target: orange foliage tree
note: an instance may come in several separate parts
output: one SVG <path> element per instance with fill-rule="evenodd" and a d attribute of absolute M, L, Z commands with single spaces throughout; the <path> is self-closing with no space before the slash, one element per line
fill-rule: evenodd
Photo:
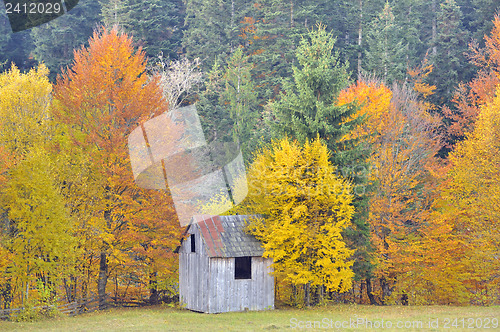
<path fill-rule="evenodd" d="M 180 232 L 172 205 L 165 193 L 141 189 L 135 185 L 128 155 L 127 135 L 144 121 L 167 110 L 167 106 L 162 96 L 157 77 L 149 78 L 146 73 L 146 62 L 144 53 L 141 49 L 134 51 L 131 38 L 115 29 L 109 30 L 104 28 L 99 32 L 95 32 L 89 43 L 89 47 L 75 51 L 75 59 L 72 65 L 63 72 L 54 88 L 56 119 L 66 127 L 68 140 L 58 142 L 60 148 L 70 155 L 68 159 L 80 169 L 74 177 L 68 177 L 65 194 L 71 198 L 72 213 L 78 215 L 80 222 L 79 234 L 82 250 L 80 285 L 84 296 L 89 291 L 90 281 L 98 272 L 97 292 L 102 299 L 106 294 L 108 277 L 114 277 L 114 292 L 116 296 L 141 284 L 149 283 L 151 287 L 151 300 L 156 300 L 159 273 L 166 273 L 173 277 L 175 270 L 172 249 L 177 243 Z M 68 288 L 72 298 L 77 295 L 76 277 Z"/>
<path fill-rule="evenodd" d="M 372 243 L 376 250 L 373 260 L 375 266 L 374 277 L 361 281 L 360 290 L 365 286 L 371 303 L 386 303 L 390 297 L 405 290 L 397 281 L 401 274 L 405 273 L 412 256 L 412 241 L 420 236 L 419 229 L 427 221 L 434 193 L 435 182 L 431 170 L 437 167 L 437 160 L 433 157 L 439 148 L 439 140 L 433 133 L 439 124 L 440 119 L 428 113 L 426 104 L 419 101 L 415 93 L 406 87 L 394 85 L 393 92 L 382 84 L 374 81 L 361 81 L 342 92 L 339 98 L 339 104 L 347 103 L 356 100 L 362 105 L 356 116 L 366 116 L 366 122 L 350 134 L 361 138 L 366 135 L 371 136 L 372 153 L 368 160 L 372 170 L 367 174 L 370 184 L 373 188 L 370 193 L 369 216 Z"/>
<path fill-rule="evenodd" d="M 421 275 L 425 278 L 429 294 L 424 294 L 426 302 L 443 303 L 491 305 L 498 302 L 500 285 L 498 250 L 500 246 L 499 218 L 500 212 L 498 197 L 500 190 L 500 180 L 498 170 L 500 150 L 500 87 L 496 88 L 496 97 L 481 107 L 473 131 L 466 135 L 466 140 L 459 143 L 450 155 L 450 167 L 447 177 L 447 181 L 443 186 L 440 199 L 436 202 L 437 212 L 425 231 L 427 235 L 420 244 L 420 261 L 417 265 L 422 267 Z"/>

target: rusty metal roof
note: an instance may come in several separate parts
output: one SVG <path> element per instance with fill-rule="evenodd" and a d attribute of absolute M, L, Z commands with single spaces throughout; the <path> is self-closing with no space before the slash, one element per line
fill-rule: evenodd
<path fill-rule="evenodd" d="M 241 215 L 223 216 L 217 216 L 204 215 L 193 217 L 193 223 L 191 226 L 197 225 L 207 248 L 207 253 L 209 257 L 232 257 L 255 256 L 262 256 L 264 251 L 260 242 L 255 237 L 244 232 L 245 223 L 251 218 L 256 216 Z"/>

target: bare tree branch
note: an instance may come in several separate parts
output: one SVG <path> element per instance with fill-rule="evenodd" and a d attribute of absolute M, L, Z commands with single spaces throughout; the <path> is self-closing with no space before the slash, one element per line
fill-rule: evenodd
<path fill-rule="evenodd" d="M 175 108 L 182 104 L 185 100 L 197 92 L 199 84 L 203 81 L 203 75 L 200 69 L 200 61 L 198 57 L 192 61 L 183 56 L 180 60 L 166 62 L 163 58 L 162 54 L 160 54 L 157 72 L 160 76 L 160 87 L 162 88 L 164 97 L 168 103 L 170 110 Z"/>

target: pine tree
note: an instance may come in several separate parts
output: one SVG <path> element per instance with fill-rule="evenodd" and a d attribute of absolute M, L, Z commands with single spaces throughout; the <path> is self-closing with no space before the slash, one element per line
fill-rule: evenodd
<path fill-rule="evenodd" d="M 234 123 L 230 116 L 226 106 L 222 100 L 222 96 L 224 92 L 224 85 L 223 77 L 225 69 L 217 59 L 211 68 L 207 73 L 203 88 L 199 95 L 199 99 L 196 105 L 205 136 L 208 142 L 212 142 L 216 141 L 223 142 L 227 142 L 232 141 L 233 135 L 232 131 Z"/>
<path fill-rule="evenodd" d="M 478 41 L 482 41 L 485 35 L 489 34 L 493 27 L 494 16 L 498 14 L 500 10 L 500 4 L 495 0 L 472 0 L 473 10 L 471 14 L 471 21 L 469 27 L 472 33 L 474 38 Z M 465 10 L 461 5 L 463 11 Z"/>
<path fill-rule="evenodd" d="M 86 44 L 93 31 L 100 19 L 99 17 L 101 8 L 97 1 L 87 0 L 81 0 L 76 7 L 64 15 L 47 23 L 31 29 L 31 36 L 34 42 L 34 48 L 33 53 L 35 58 L 38 62 L 42 62 L 49 68 L 51 81 L 55 81 L 57 75 L 61 73 L 61 69 L 69 65 L 73 59 L 73 50 L 78 48 L 82 45 Z"/>
<path fill-rule="evenodd" d="M 318 25 L 317 30 L 312 30 L 307 36 L 303 37 L 296 52 L 296 56 L 300 67 L 292 66 L 293 74 L 293 81 L 289 79 L 282 80 L 283 90 L 277 101 L 270 104 L 276 118 L 274 128 L 277 136 L 288 135 L 302 142 L 312 139 L 319 134 L 333 154 L 331 159 L 335 165 L 347 165 L 361 158 L 359 149 L 348 149 L 356 143 L 341 140 L 353 127 L 360 119 L 353 121 L 348 118 L 357 111 L 355 103 L 338 106 L 337 101 L 338 95 L 343 88 L 347 87 L 349 77 L 346 64 L 342 64 L 339 58 L 338 52 L 333 53 L 335 39 L 331 33 L 327 33 L 323 25 Z"/>
<path fill-rule="evenodd" d="M 431 62 L 434 66 L 434 70 L 429 77 L 432 83 L 436 88 L 435 94 L 431 97 L 431 101 L 436 105 L 449 105 L 451 97 L 458 83 L 470 80 L 470 67 L 465 58 L 464 54 L 467 50 L 468 33 L 462 29 L 461 23 L 462 17 L 461 11 L 454 0 L 446 0 L 441 6 L 437 16 L 437 34 L 435 42 L 432 46 L 436 48 L 436 53 L 431 55 Z"/>
<path fill-rule="evenodd" d="M 313 139 L 317 134 L 324 141 L 331 152 L 331 160 L 333 165 L 337 166 L 339 172 L 354 183 L 354 190 L 357 195 L 355 202 L 356 213 L 353 219 L 353 226 L 346 230 L 349 244 L 356 249 L 354 270 L 358 278 L 367 278 L 370 274 L 371 266 L 369 255 L 371 248 L 369 237 L 369 228 L 367 222 L 367 198 L 364 194 L 366 187 L 367 165 L 366 161 L 369 154 L 369 149 L 363 137 L 348 139 L 344 137 L 365 118 L 361 117 L 351 119 L 357 110 L 356 102 L 338 105 L 337 100 L 340 91 L 348 85 L 347 65 L 340 62 L 338 53 L 333 53 L 335 41 L 331 33 L 327 33 L 323 25 L 318 25 L 317 29 L 312 31 L 302 39 L 296 53 L 300 68 L 293 66 L 293 83 L 289 80 L 283 80 L 283 92 L 278 100 L 270 105 L 277 119 L 274 126 L 277 136 L 287 135 L 301 142 Z"/>
<path fill-rule="evenodd" d="M 221 65 L 217 59 L 212 68 L 208 73 L 203 90 L 199 95 L 199 100 L 196 105 L 207 140 L 216 144 L 229 142 L 239 144 L 245 161 L 250 162 L 253 153 L 257 147 L 260 130 L 258 126 L 258 108 L 255 84 L 252 79 L 253 65 L 250 61 L 250 57 L 245 55 L 240 47 L 231 56 L 226 66 Z"/>
<path fill-rule="evenodd" d="M 211 67 L 217 57 L 221 61 L 227 61 L 230 55 L 239 45 L 239 24 L 243 19 L 243 14 L 249 4 L 244 1 L 230 0 L 186 0 L 185 30 L 182 43 L 189 58 L 200 58 L 206 69 Z"/>
<path fill-rule="evenodd" d="M 12 62 L 14 62 L 18 68 L 24 71 L 32 68 L 37 63 L 29 56 L 33 49 L 33 41 L 30 35 L 30 31 L 28 30 L 15 33 L 12 32 L 8 18 L 3 8 L 0 12 L 0 72 L 1 72 L 10 68 Z"/>
<path fill-rule="evenodd" d="M 246 53 L 252 56 L 252 61 L 255 65 L 255 76 L 256 84 L 260 87 L 258 91 L 261 98 L 267 100 L 275 97 L 280 88 L 280 79 L 291 76 L 291 65 L 296 61 L 295 54 L 295 49 L 301 35 L 307 32 L 308 26 L 314 26 L 317 21 L 317 8 L 308 1 L 298 0 L 283 1 L 271 0 L 264 0 L 251 8 L 246 15 L 253 20 L 252 31 L 245 41 Z"/>
<path fill-rule="evenodd" d="M 241 143 L 242 150 L 246 158 L 250 157 L 252 151 L 255 147 L 252 139 L 254 133 L 257 115 L 256 113 L 257 103 L 255 92 L 255 87 L 253 82 L 251 73 L 253 66 L 249 61 L 249 57 L 243 55 L 242 49 L 238 48 L 232 55 L 228 63 L 227 68 L 223 77 L 224 87 L 222 94 L 222 101 L 228 109 L 228 112 L 234 124 L 233 129 L 233 141 Z"/>
<path fill-rule="evenodd" d="M 110 26 L 119 25 L 124 31 L 133 36 L 135 42 L 142 47 L 145 52 L 147 57 L 154 58 L 160 54 L 171 59 L 176 59 L 181 51 L 181 40 L 183 31 L 184 15 L 184 6 L 182 0 L 171 0 L 167 1 L 153 0 L 142 1 L 136 0 L 128 0 L 122 1 L 110 0 L 100 1 L 102 8 L 102 15 L 104 23 Z"/>
<path fill-rule="evenodd" d="M 367 41 L 368 49 L 366 53 L 365 70 L 375 74 L 383 79 L 387 83 L 391 83 L 396 80 L 403 80 L 406 74 L 406 62 L 405 55 L 406 47 L 403 43 L 400 32 L 396 24 L 392 8 L 387 1 L 384 9 L 370 24 L 366 39 Z"/>
<path fill-rule="evenodd" d="M 354 1 L 342 1 L 340 5 L 343 7 L 346 15 L 344 19 L 346 22 L 344 37 L 345 35 L 345 47 L 343 44 L 345 51 L 346 59 L 350 65 L 350 68 L 359 80 L 366 65 L 365 60 L 365 53 L 368 45 L 366 42 L 366 37 L 368 28 L 375 17 L 377 13 L 381 12 L 383 8 L 383 2 L 379 0 L 356 0 Z"/>
<path fill-rule="evenodd" d="M 401 43 L 404 45 L 404 59 L 400 59 L 403 61 L 405 73 L 409 69 L 417 67 L 421 62 L 427 51 L 426 46 L 423 41 L 428 30 L 426 26 L 426 18 L 430 15 L 426 15 L 427 11 L 423 0 L 402 0 L 391 3 L 392 11 L 395 18 L 394 23 L 399 34 Z M 407 79 L 407 76 L 405 75 L 405 80 Z"/>
<path fill-rule="evenodd" d="M 0 67 L 0 72 L 4 70 L 2 69 L 7 67 L 8 58 L 6 57 L 7 52 L 7 47 L 11 38 L 11 31 L 7 15 L 2 11 L 0 11 Z"/>

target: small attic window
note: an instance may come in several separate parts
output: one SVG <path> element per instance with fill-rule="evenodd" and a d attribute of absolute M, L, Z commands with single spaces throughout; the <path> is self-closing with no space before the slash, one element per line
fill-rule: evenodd
<path fill-rule="evenodd" d="M 190 237 L 191 251 L 192 253 L 196 252 L 196 245 L 195 238 L 195 234 L 191 234 Z"/>
<path fill-rule="evenodd" d="M 250 255 L 245 257 L 235 257 L 235 279 L 251 279 L 251 259 Z"/>

